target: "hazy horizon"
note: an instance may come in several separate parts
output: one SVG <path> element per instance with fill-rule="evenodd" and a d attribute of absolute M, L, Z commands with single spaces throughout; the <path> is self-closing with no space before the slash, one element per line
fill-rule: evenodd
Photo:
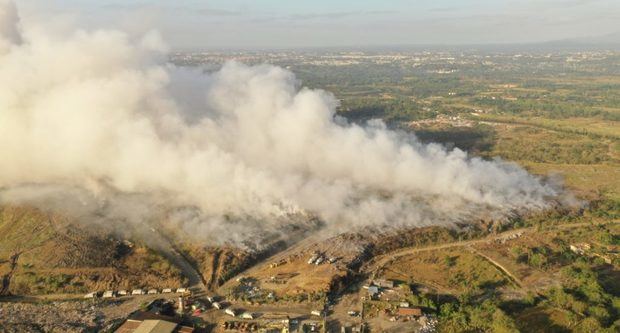
<path fill-rule="evenodd" d="M 548 0 L 544 1 L 516 0 L 508 2 L 498 2 L 486 0 L 459 1 L 449 0 L 408 2 L 399 0 L 379 1 L 332 1 L 290 2 L 279 0 L 252 1 L 242 0 L 201 2 L 197 1 L 172 1 L 106 0 L 95 2 L 83 0 L 73 0 L 49 2 L 40 0 L 22 0 L 19 4 L 23 21 L 51 18 L 58 27 L 75 23 L 88 29 L 116 27 L 139 35 L 154 29 L 159 31 L 174 50 L 331 48 L 335 47 L 434 46 L 535 44 L 544 42 L 570 40 L 587 41 L 591 38 L 600 42 L 620 42 L 617 22 L 620 17 L 620 3 L 609 0 Z"/>

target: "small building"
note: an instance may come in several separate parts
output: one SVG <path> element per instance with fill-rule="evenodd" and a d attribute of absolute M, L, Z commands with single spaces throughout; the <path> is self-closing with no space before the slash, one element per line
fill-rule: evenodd
<path fill-rule="evenodd" d="M 379 287 L 373 285 L 368 287 L 368 294 L 371 300 L 372 299 L 376 299 L 379 295 Z"/>
<path fill-rule="evenodd" d="M 216 299 L 215 298 L 214 296 L 206 296 L 207 300 L 211 303 L 214 303 Z"/>
<path fill-rule="evenodd" d="M 409 302 L 400 302 L 399 305 L 399 307 L 403 308 L 407 308 L 411 306 L 410 305 Z"/>
<path fill-rule="evenodd" d="M 136 289 L 132 290 L 131 294 L 134 295 L 142 295 L 144 294 L 144 290 L 140 289 Z"/>
<path fill-rule="evenodd" d="M 308 264 L 310 264 L 310 265 L 314 263 L 314 261 L 318 259 L 320 257 L 318 256 L 320 255 L 316 254 L 309 258 L 308 260 Z"/>
<path fill-rule="evenodd" d="M 321 317 L 323 316 L 323 311 L 319 310 L 312 310 L 311 313 L 311 315 Z"/>
<path fill-rule="evenodd" d="M 399 316 L 408 317 L 419 317 L 423 315 L 421 308 L 413 307 L 399 307 L 397 313 Z"/>
<path fill-rule="evenodd" d="M 236 317 L 236 313 L 235 310 L 234 310 L 230 308 L 227 309 L 226 308 L 224 312 L 229 315 L 233 317 Z"/>
<path fill-rule="evenodd" d="M 138 312 L 125 321 L 114 333 L 190 333 L 194 332 L 194 328 L 181 324 L 181 319 L 173 317 L 155 314 L 148 312 Z"/>
<path fill-rule="evenodd" d="M 182 297 L 184 296 L 180 296 L 178 300 L 178 304 L 177 311 L 178 314 L 182 314 L 184 313 L 186 304 L 185 303 L 185 299 Z"/>
<path fill-rule="evenodd" d="M 579 243 L 577 244 L 571 244 L 570 246 L 570 250 L 575 253 L 580 255 L 584 255 L 586 252 L 587 251 L 591 249 L 591 248 L 590 244 L 584 243 Z"/>
<path fill-rule="evenodd" d="M 393 280 L 385 279 L 378 279 L 373 281 L 373 283 L 377 286 L 381 287 L 382 288 L 394 288 L 395 283 L 394 282 Z"/>
<path fill-rule="evenodd" d="M 103 294 L 102 298 L 111 298 L 116 297 L 116 292 L 114 291 L 105 291 Z"/>
<path fill-rule="evenodd" d="M 158 294 L 158 290 L 156 289 L 149 289 L 147 293 L 147 294 L 151 295 L 149 294 Z"/>
<path fill-rule="evenodd" d="M 282 259 L 283 260 L 280 260 L 276 262 L 271 263 L 269 266 L 271 268 L 279 267 L 280 266 L 286 264 L 286 260 Z"/>
<path fill-rule="evenodd" d="M 118 296 L 127 296 L 129 294 L 127 290 L 119 290 L 117 293 Z"/>
<path fill-rule="evenodd" d="M 241 318 L 244 319 L 254 319 L 254 314 L 251 312 L 244 312 L 241 314 Z"/>
<path fill-rule="evenodd" d="M 172 293 L 172 289 L 170 288 L 164 288 L 163 290 L 162 288 L 162 293 Z"/>
<path fill-rule="evenodd" d="M 214 302 L 213 301 L 212 306 L 217 309 L 222 309 L 223 307 L 224 306 L 220 303 L 218 302 Z"/>
<path fill-rule="evenodd" d="M 177 288 L 176 293 L 186 293 L 188 291 L 187 288 Z"/>
<path fill-rule="evenodd" d="M 358 326 L 353 326 L 351 332 L 354 333 L 359 333 L 363 332 L 364 328 L 363 324 L 362 324 Z"/>
<path fill-rule="evenodd" d="M 86 298 L 94 298 L 98 297 L 98 292 L 92 292 L 87 294 L 83 297 Z"/>

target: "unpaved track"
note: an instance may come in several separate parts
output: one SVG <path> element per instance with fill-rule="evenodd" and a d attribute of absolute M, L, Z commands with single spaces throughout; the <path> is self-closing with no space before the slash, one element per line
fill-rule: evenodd
<path fill-rule="evenodd" d="M 201 275 L 182 254 L 175 249 L 168 239 L 152 228 L 152 237 L 150 241 L 151 245 L 161 252 L 162 255 L 174 265 L 179 268 L 184 276 L 188 278 L 189 289 L 191 290 L 193 295 L 200 296 L 205 296 L 207 293 L 207 288 L 204 283 Z"/>
<path fill-rule="evenodd" d="M 401 257 L 421 252 L 439 250 L 458 247 L 464 247 L 493 241 L 505 238 L 510 235 L 522 232 L 524 234 L 530 233 L 536 230 L 533 226 L 528 228 L 516 229 L 474 240 L 462 241 L 437 245 L 423 247 L 407 248 L 399 250 L 376 257 L 367 264 L 364 271 L 371 272 L 373 280 L 375 274 L 389 263 L 394 260 Z M 571 229 L 585 226 L 607 224 L 615 224 L 620 223 L 620 221 L 608 221 L 603 223 L 590 223 L 584 222 L 569 224 L 563 224 L 552 226 L 549 230 Z M 500 265 L 495 265 L 510 276 L 513 275 Z"/>
<path fill-rule="evenodd" d="M 498 262 L 493 259 L 485 254 L 479 251 L 472 247 L 468 247 L 468 251 L 469 250 L 476 255 L 480 256 L 481 257 L 490 263 L 503 273 L 506 276 L 517 286 L 520 288 L 523 288 L 521 280 L 514 275 L 506 268 Z"/>

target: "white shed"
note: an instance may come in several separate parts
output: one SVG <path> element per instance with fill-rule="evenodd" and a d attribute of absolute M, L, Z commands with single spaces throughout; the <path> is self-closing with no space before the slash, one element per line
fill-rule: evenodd
<path fill-rule="evenodd" d="M 87 294 L 83 297 L 86 298 L 96 298 L 97 296 L 97 292 L 92 292 Z"/>
<path fill-rule="evenodd" d="M 134 295 L 142 295 L 144 294 L 144 290 L 140 289 L 134 289 L 131 294 Z"/>
<path fill-rule="evenodd" d="M 250 312 L 244 312 L 243 314 L 242 312 L 241 318 L 246 319 L 254 319 L 254 314 Z"/>

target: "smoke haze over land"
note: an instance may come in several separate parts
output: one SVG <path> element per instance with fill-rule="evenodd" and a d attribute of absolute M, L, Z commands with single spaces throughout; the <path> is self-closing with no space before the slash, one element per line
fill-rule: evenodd
<path fill-rule="evenodd" d="M 309 212 L 321 218 L 327 227 L 339 232 L 367 226 L 421 226 L 466 221 L 484 212 L 502 216 L 516 210 L 545 209 L 551 199 L 561 194 L 559 189 L 531 175 L 515 164 L 471 158 L 458 149 L 449 151 L 436 144 L 421 144 L 413 136 L 388 130 L 382 122 L 376 120 L 363 127 L 335 118 L 337 100 L 328 92 L 303 88 L 291 72 L 271 65 L 250 66 L 228 62 L 221 70 L 208 74 L 195 70 L 177 68 L 165 62 L 167 48 L 155 32 L 137 38 L 118 31 L 74 31 L 69 34 L 48 33 L 44 25 L 20 26 L 13 3 L 0 1 L 0 183 L 0 202 L 33 202 L 78 210 L 98 209 L 112 218 L 139 221 L 157 211 L 156 207 L 194 207 L 200 214 L 176 215 L 177 222 L 194 234 L 222 231 L 229 241 L 241 241 L 254 230 L 277 229 L 276 217 L 296 212 Z M 72 200 L 51 199 L 72 195 Z"/>

